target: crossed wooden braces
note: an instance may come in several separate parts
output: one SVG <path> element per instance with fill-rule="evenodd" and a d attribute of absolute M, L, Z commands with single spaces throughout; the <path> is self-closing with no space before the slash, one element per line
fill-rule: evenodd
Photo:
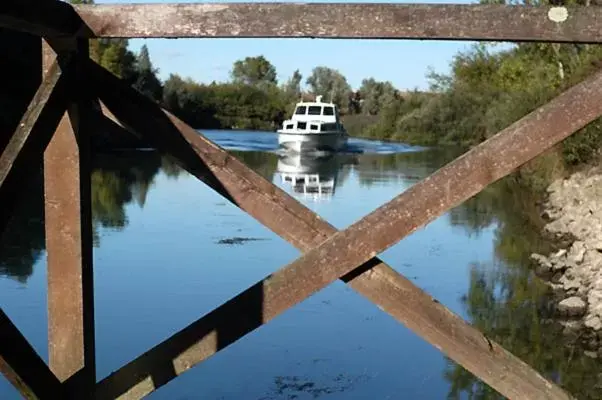
<path fill-rule="evenodd" d="M 602 115 L 602 72 L 596 73 L 450 163 L 341 232 L 214 143 L 89 59 L 83 39 L 70 38 L 62 41 L 49 39 L 57 53 L 18 127 L 0 157 L 0 195 L 4 210 L 18 201 L 20 179 L 38 167 L 40 154 L 44 154 L 46 189 L 46 221 L 50 292 L 53 285 L 75 285 L 75 297 L 49 304 L 50 314 L 72 306 L 71 312 L 81 316 L 73 337 L 80 352 L 74 356 L 62 355 L 60 349 L 51 350 L 51 370 L 0 308 L 0 369 L 23 395 L 33 398 L 141 398 L 318 291 L 340 279 L 505 396 L 518 399 L 567 399 L 571 396 L 456 315 L 375 256 L 559 142 Z M 298 259 L 255 284 L 97 383 L 95 379 L 91 242 L 89 139 L 92 121 L 101 121 L 140 137 L 160 151 L 174 156 L 182 167 L 304 253 Z M 40 23 L 24 26 L 22 14 L 7 19 L 0 5 L 0 24 L 42 35 L 62 28 L 40 29 Z M 76 259 L 79 265 L 59 270 L 60 259 L 71 266 Z M 50 336 L 69 330 L 50 326 Z M 3 211 L 0 229 L 4 229 L 9 216 Z M 78 185 L 66 185 L 61 179 L 73 179 Z M 70 186 L 68 194 L 60 190 Z"/>

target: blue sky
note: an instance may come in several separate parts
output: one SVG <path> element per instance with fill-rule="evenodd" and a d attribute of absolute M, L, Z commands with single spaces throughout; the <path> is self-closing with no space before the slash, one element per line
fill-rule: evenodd
<path fill-rule="evenodd" d="M 353 88 L 359 87 L 363 78 L 372 77 L 378 80 L 390 80 L 398 89 L 428 88 L 428 83 L 425 76 L 430 66 L 437 72 L 447 72 L 453 55 L 470 46 L 472 42 L 450 41 L 385 40 L 290 39 L 132 39 L 129 47 L 136 52 L 144 43 L 148 46 L 153 64 L 159 69 L 159 77 L 164 80 L 173 72 L 200 82 L 223 81 L 229 80 L 229 73 L 234 62 L 247 56 L 263 55 L 277 68 L 279 82 L 288 79 L 297 67 L 303 75 L 303 82 L 315 66 L 321 65 L 337 69 L 345 76 Z M 109 3 L 134 3 L 199 2 L 179 0 L 166 1 L 162 0 L 96 0 L 96 4 Z M 429 0 L 428 3 L 474 3 L 466 0 Z M 356 0 L 355 2 L 382 2 L 385 0 Z M 393 3 L 414 3 L 411 1 L 389 1 Z M 332 2 L 332 0 L 320 0 L 320 2 Z"/>

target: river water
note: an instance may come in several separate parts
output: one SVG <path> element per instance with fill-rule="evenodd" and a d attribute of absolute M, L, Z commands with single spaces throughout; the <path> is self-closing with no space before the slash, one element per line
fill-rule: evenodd
<path fill-rule="evenodd" d="M 96 156 L 93 178 L 94 248 L 97 359 L 99 379 L 300 255 L 294 248 L 175 165 L 171 159 L 150 151 L 127 152 Z M 479 398 L 497 398 L 492 390 L 446 358 L 440 352 L 340 282 L 335 283 L 225 349 L 148 397 L 154 399 L 406 399 Z M 545 374 L 582 398 L 600 398 L 600 389 L 592 386 L 601 369 L 598 361 L 584 356 L 561 332 L 562 327 L 551 319 L 546 288 L 528 271 L 528 255 L 547 246 L 537 233 L 540 227 L 534 200 L 504 180 L 422 228 L 381 255 L 384 260 L 438 300 Z M 277 154 L 274 133 L 206 131 L 207 135 L 341 230 L 389 200 L 452 159 L 458 151 L 416 148 L 404 145 L 352 139 L 347 153 L 329 157 L 302 158 Z M 47 360 L 46 264 L 40 178 L 32 179 L 30 201 L 23 203 L 2 242 L 0 254 L 0 304 L 43 358 Z M 0 399 L 19 398 L 7 381 L 0 377 Z M 302 185 L 301 173 L 313 174 L 319 183 Z"/>

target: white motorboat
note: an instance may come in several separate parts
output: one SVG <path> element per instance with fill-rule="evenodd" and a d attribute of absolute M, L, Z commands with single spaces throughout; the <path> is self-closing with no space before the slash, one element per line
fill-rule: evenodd
<path fill-rule="evenodd" d="M 282 128 L 278 130 L 278 136 L 279 146 L 285 149 L 299 153 L 303 152 L 318 151 L 336 152 L 346 145 L 348 138 L 348 134 L 340 120 L 339 112 L 337 107 L 333 102 L 325 103 L 321 101 L 322 96 L 317 96 L 315 102 L 300 102 L 296 104 L 295 112 L 291 118 L 283 122 Z"/>

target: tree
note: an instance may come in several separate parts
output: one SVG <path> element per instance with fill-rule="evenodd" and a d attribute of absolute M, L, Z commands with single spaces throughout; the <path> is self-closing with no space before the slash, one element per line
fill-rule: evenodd
<path fill-rule="evenodd" d="M 322 66 L 313 68 L 311 75 L 307 78 L 306 82 L 310 87 L 312 94 L 316 95 L 321 95 L 328 99 L 332 96 L 332 100 L 340 108 L 345 100 L 347 99 L 347 94 L 351 91 L 351 87 L 347 82 L 345 77 L 337 70 Z"/>
<path fill-rule="evenodd" d="M 151 62 L 149 52 L 147 46 L 143 45 L 136 60 L 135 71 L 136 78 L 133 84 L 134 88 L 141 92 L 143 94 L 156 101 L 161 101 L 163 94 L 163 89 L 161 83 L 155 74 L 159 71 L 154 69 Z"/>
<path fill-rule="evenodd" d="M 128 48 L 129 43 L 127 39 L 109 39 L 103 38 L 94 40 L 90 44 L 90 54 L 91 58 L 115 75 L 131 82 L 135 77 L 135 68 L 136 56 Z"/>
<path fill-rule="evenodd" d="M 136 67 L 136 68 L 139 72 L 142 71 L 150 71 L 154 72 L 149 53 L 148 48 L 146 44 L 141 47 L 140 52 L 137 58 Z"/>
<path fill-rule="evenodd" d="M 396 100 L 396 90 L 391 82 L 383 82 L 377 81 L 373 78 L 363 79 L 359 92 L 362 100 L 361 110 L 363 114 L 375 115 L 379 113 L 384 109 L 391 106 Z"/>
<path fill-rule="evenodd" d="M 294 72 L 290 79 L 288 80 L 284 86 L 284 92 L 288 95 L 292 97 L 298 98 L 301 93 L 301 89 L 300 85 L 302 80 L 302 76 L 298 69 L 294 71 Z"/>
<path fill-rule="evenodd" d="M 257 56 L 255 57 L 247 57 L 243 60 L 239 60 L 234 63 L 231 75 L 233 83 L 249 85 L 260 87 L 264 87 L 267 85 L 276 85 L 277 81 L 277 76 L 275 67 L 266 59 L 262 56 Z"/>

